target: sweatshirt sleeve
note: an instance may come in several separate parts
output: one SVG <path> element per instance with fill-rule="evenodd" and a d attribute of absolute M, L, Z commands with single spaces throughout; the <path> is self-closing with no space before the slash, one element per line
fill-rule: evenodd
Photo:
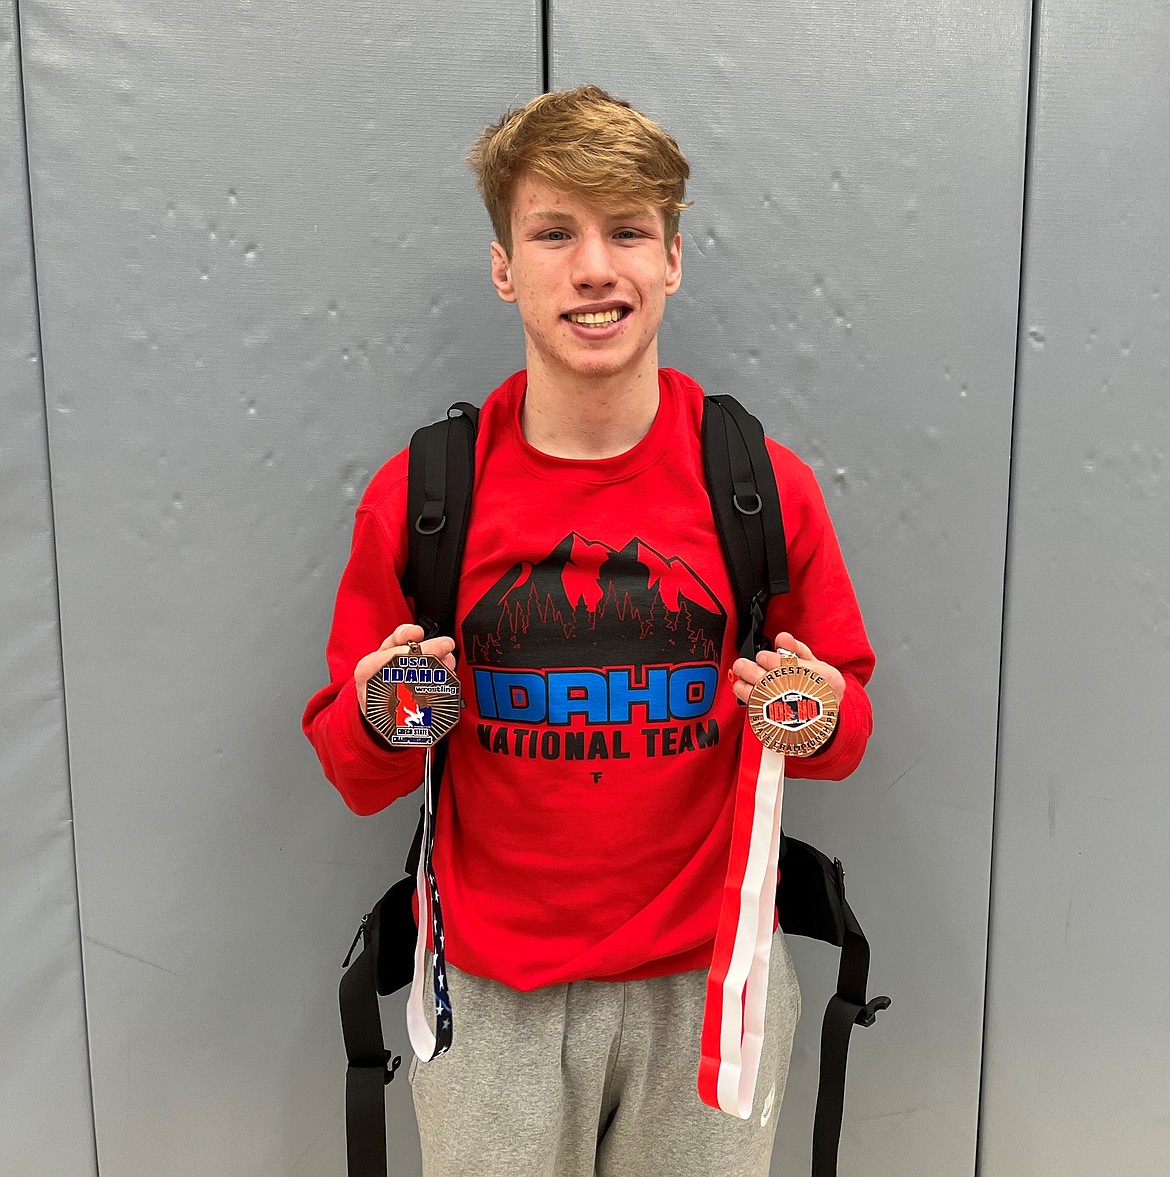
<path fill-rule="evenodd" d="M 415 789 L 422 779 L 424 755 L 423 749 L 392 749 L 369 729 L 362 717 L 353 676 L 358 660 L 376 650 L 397 626 L 414 618 L 413 608 L 404 595 L 399 579 L 405 562 L 367 494 L 356 514 L 351 552 L 339 585 L 326 655 L 330 681 L 310 698 L 302 716 L 302 728 L 317 754 L 327 779 L 335 786 L 351 810 L 359 814 L 374 814 Z M 396 495 L 392 486 L 382 500 L 404 497 L 404 485 Z"/>
<path fill-rule="evenodd" d="M 790 593 L 771 600 L 765 620 L 766 631 L 771 637 L 785 630 L 809 646 L 817 658 L 841 670 L 846 684 L 835 729 L 828 743 L 810 757 L 788 757 L 785 772 L 792 777 L 839 780 L 854 772 L 862 760 L 872 728 L 872 707 L 865 689 L 875 666 L 875 655 L 867 637 L 858 603 L 819 484 L 811 468 L 786 449 L 769 440 L 780 496 L 789 565 Z"/>

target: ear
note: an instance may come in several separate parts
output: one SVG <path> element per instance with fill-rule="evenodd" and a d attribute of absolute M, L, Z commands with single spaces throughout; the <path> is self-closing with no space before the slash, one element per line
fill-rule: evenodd
<path fill-rule="evenodd" d="M 681 264 L 681 246 L 682 242 L 681 233 L 677 233 L 666 258 L 666 272 L 665 291 L 666 295 L 673 295 L 681 286 L 682 269 Z"/>
<path fill-rule="evenodd" d="M 491 280 L 502 300 L 511 303 L 516 303 L 517 299 L 511 276 L 511 264 L 503 247 L 496 241 L 492 241 L 491 246 Z"/>

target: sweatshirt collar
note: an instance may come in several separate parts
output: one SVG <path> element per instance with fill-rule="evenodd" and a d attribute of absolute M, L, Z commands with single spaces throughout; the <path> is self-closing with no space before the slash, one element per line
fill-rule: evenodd
<path fill-rule="evenodd" d="M 679 411 L 679 394 L 673 370 L 660 367 L 658 371 L 659 389 L 659 405 L 654 419 L 646 435 L 630 449 L 613 457 L 581 459 L 559 457 L 546 454 L 529 444 L 522 434 L 520 416 L 527 385 L 527 370 L 521 370 L 509 378 L 504 385 L 509 425 L 515 451 L 521 464 L 537 475 L 546 478 L 596 484 L 616 482 L 638 475 L 660 459 L 674 434 Z"/>

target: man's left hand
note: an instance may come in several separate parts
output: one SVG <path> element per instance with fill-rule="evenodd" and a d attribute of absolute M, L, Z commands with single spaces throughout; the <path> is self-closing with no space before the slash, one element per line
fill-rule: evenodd
<path fill-rule="evenodd" d="M 737 659 L 732 665 L 733 689 L 739 701 L 746 703 L 752 689 L 766 673 L 780 666 L 783 660 L 780 654 L 766 650 L 760 652 L 754 661 L 744 658 Z M 845 680 L 841 672 L 829 664 L 816 658 L 811 649 L 788 632 L 782 632 L 777 635 L 774 642 L 775 649 L 784 649 L 795 654 L 800 664 L 818 673 L 829 683 L 835 694 L 839 706 L 845 691 Z"/>

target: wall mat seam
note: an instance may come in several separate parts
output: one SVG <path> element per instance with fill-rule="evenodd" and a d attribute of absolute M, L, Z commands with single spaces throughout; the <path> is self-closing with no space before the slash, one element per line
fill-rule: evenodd
<path fill-rule="evenodd" d="M 73 858 L 73 875 L 79 966 L 82 988 L 82 1015 L 87 1065 L 86 1083 L 90 1106 L 91 1160 L 95 1174 L 99 1173 L 96 1127 L 93 1096 L 93 1066 L 89 1027 L 88 1001 L 78 879 L 77 847 L 69 737 L 68 703 L 63 652 L 59 564 L 56 539 L 56 522 L 52 456 L 48 425 L 49 408 L 47 391 L 46 360 L 42 337 L 41 295 L 37 269 L 36 220 L 31 178 L 30 133 L 23 64 L 24 43 L 21 20 L 21 0 L 13 0 L 16 79 L 24 141 L 24 171 L 29 222 L 30 264 L 33 286 L 33 329 L 40 362 L 40 380 L 43 407 L 44 442 L 49 498 L 49 540 L 53 555 L 53 573 L 55 594 L 58 670 L 62 687 L 63 726 L 65 738 L 65 770 L 70 819 L 70 842 Z"/>
<path fill-rule="evenodd" d="M 1005 681 L 1005 653 L 1010 601 L 1008 588 L 1014 557 L 1012 517 L 1017 488 L 1016 465 L 1016 420 L 1023 361 L 1026 267 L 1028 253 L 1034 142 L 1039 66 L 1039 12 L 1041 0 L 1031 0 L 1028 53 L 1028 76 L 1024 142 L 1019 275 L 1015 348 L 1015 365 L 1009 447 L 1008 487 L 1005 526 L 1004 580 L 1001 613 L 1000 655 L 992 810 L 992 831 L 988 881 L 988 916 L 986 936 L 983 1020 L 977 1112 L 974 1175 L 979 1177 L 984 1139 L 985 1079 L 988 1044 L 990 1002 L 988 998 L 991 972 L 992 934 L 995 918 L 996 845 L 1000 824 L 999 788 L 1001 776 L 1001 750 Z"/>

